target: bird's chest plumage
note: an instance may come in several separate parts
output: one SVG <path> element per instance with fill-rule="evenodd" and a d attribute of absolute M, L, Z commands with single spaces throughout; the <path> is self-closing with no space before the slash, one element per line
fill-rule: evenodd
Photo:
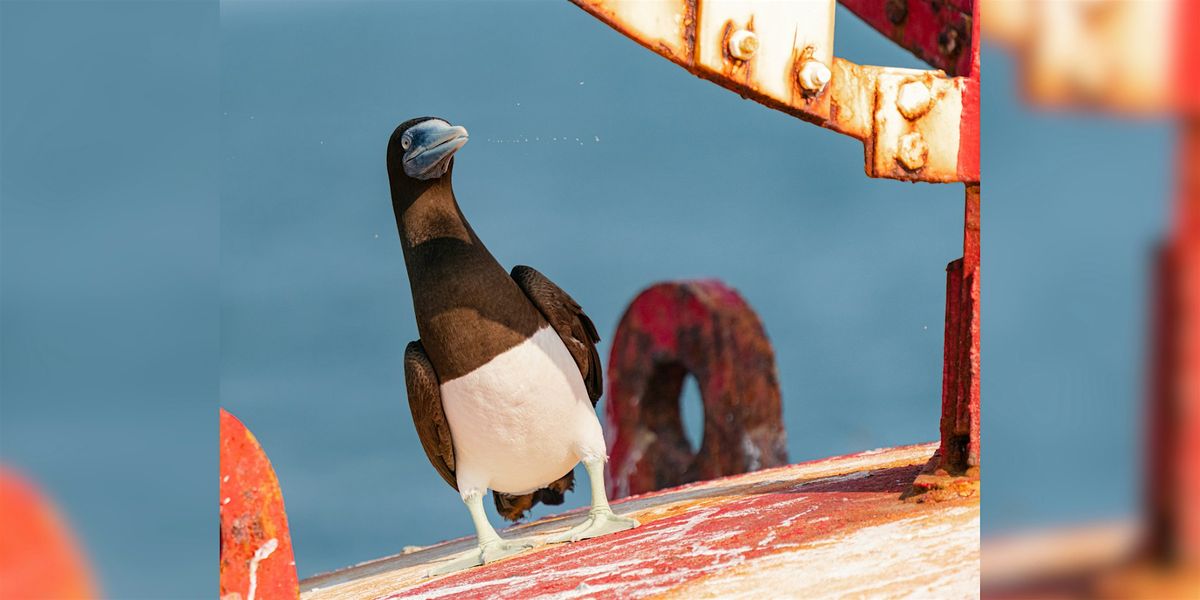
<path fill-rule="evenodd" d="M 460 489 L 488 488 L 507 493 L 528 493 L 557 479 L 574 467 L 584 453 L 604 453 L 604 444 L 600 426 L 577 366 L 555 331 L 545 326 L 528 339 L 502 353 L 470 372 L 441 384 L 442 401 L 454 442 L 456 469 Z"/>

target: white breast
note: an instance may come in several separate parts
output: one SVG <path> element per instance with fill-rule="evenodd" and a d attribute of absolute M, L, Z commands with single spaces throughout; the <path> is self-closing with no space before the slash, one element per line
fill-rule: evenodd
<path fill-rule="evenodd" d="M 442 400 L 453 438 L 458 485 L 461 493 L 489 489 L 512 494 L 527 493 L 545 486 L 568 472 L 585 456 L 604 456 L 605 446 L 600 426 L 577 366 L 556 332 L 546 326 L 521 344 L 506 351 L 474 371 L 441 385 Z"/>

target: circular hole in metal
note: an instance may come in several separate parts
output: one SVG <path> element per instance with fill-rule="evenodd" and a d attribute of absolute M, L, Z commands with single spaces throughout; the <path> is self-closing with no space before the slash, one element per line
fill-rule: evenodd
<path fill-rule="evenodd" d="M 679 400 L 681 416 L 684 433 L 693 454 L 698 452 L 703 439 L 704 425 L 704 411 L 702 398 L 699 386 L 694 376 L 689 374 L 685 377 Z"/>

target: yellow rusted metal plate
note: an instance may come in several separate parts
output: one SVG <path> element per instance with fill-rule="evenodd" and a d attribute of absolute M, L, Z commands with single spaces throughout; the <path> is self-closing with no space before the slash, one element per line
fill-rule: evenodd
<path fill-rule="evenodd" d="M 915 181 L 938 182 L 978 181 L 977 169 L 965 169 L 959 155 L 966 78 L 950 78 L 940 71 L 922 71 L 858 65 L 833 56 L 835 2 L 831 0 L 804 0 L 785 2 L 770 0 L 571 0 L 579 6 L 638 43 L 702 77 L 774 109 L 854 137 L 864 142 L 865 172 L 870 176 Z M 902 86 L 915 80 L 924 81 L 929 91 L 929 107 L 909 117 L 897 104 L 913 94 L 900 94 Z"/>
<path fill-rule="evenodd" d="M 694 49 L 694 29 L 697 0 L 571 0 L 578 6 L 644 46 L 687 68 L 692 64 Z"/>
<path fill-rule="evenodd" d="M 932 71 L 888 69 L 878 74 L 876 81 L 876 109 L 874 115 L 874 130 L 868 148 L 867 170 L 870 176 L 898 179 L 918 178 L 923 181 L 950 182 L 957 180 L 958 168 L 963 79 L 946 77 Z"/>
<path fill-rule="evenodd" d="M 823 120 L 828 116 L 829 96 L 823 93 L 825 85 L 804 87 L 805 68 L 823 70 L 827 74 L 833 59 L 835 1 L 831 0 L 803 0 L 792 2 L 758 2 L 719 0 L 704 1 L 697 20 L 696 67 L 701 73 L 735 85 L 760 97 L 774 101 Z"/>
<path fill-rule="evenodd" d="M 830 88 L 830 114 L 825 126 L 863 141 L 865 152 L 865 171 L 868 176 L 914 181 L 941 182 L 969 181 L 960 167 L 964 91 L 968 79 L 947 77 L 942 72 L 859 65 L 835 57 Z"/>

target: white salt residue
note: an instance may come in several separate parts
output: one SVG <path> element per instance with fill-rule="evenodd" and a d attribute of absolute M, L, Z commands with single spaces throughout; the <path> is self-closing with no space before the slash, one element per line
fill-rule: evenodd
<path fill-rule="evenodd" d="M 546 563 L 532 567 L 530 574 L 459 585 L 408 595 L 401 592 L 394 596 L 422 600 L 450 597 L 491 589 L 503 589 L 506 596 L 523 597 L 525 593 L 548 579 L 586 578 L 619 574 L 623 568 L 635 567 L 645 570 L 648 559 L 638 557 L 567 569 L 555 569 L 546 558 Z M 652 569 L 644 578 L 617 583 L 590 583 L 586 593 L 575 592 L 557 593 L 545 598 L 574 598 L 593 595 L 610 590 L 618 590 L 621 597 L 642 598 L 664 592 L 684 581 L 738 564 L 745 559 L 740 555 L 727 560 L 734 551 L 711 550 L 699 543 L 696 554 L 715 556 L 712 564 L 693 568 L 674 568 L 656 575 Z M 706 507 L 687 511 L 685 519 L 664 528 L 637 528 L 628 533 L 624 544 L 632 546 L 643 540 L 650 540 L 656 545 L 682 544 L 696 541 L 705 542 L 713 536 L 696 539 L 695 529 L 713 517 L 720 508 Z M 555 558 L 560 561 L 569 558 L 571 554 L 588 552 L 585 546 L 563 548 L 555 553 Z"/>
<path fill-rule="evenodd" d="M 777 536 L 773 528 L 768 533 L 757 545 L 760 548 L 765 547 L 775 540 Z"/>
<path fill-rule="evenodd" d="M 749 460 L 748 471 L 758 471 L 761 467 L 761 452 L 748 435 L 743 435 L 741 442 L 743 452 Z"/>
<path fill-rule="evenodd" d="M 790 527 L 794 521 L 812 512 L 817 509 L 817 506 L 812 506 L 781 521 L 777 527 Z"/>
<path fill-rule="evenodd" d="M 622 577 L 637 577 L 645 575 L 653 574 L 655 570 L 651 568 L 644 568 L 624 572 L 619 575 Z"/>
<path fill-rule="evenodd" d="M 911 598 L 973 598 L 978 596 L 979 519 L 977 507 L 966 507 L 937 512 L 866 528 L 817 544 L 748 561 L 744 567 L 719 578 L 711 577 L 674 591 L 684 597 L 755 598 L 768 589 L 777 597 L 830 598 L 895 596 L 899 590 Z M 910 565 L 917 560 L 923 565 L 945 565 L 914 570 Z"/>
<path fill-rule="evenodd" d="M 256 589 L 257 585 L 257 569 L 260 562 L 270 556 L 278 548 L 278 542 L 276 538 L 271 538 L 256 550 L 250 561 L 249 568 L 249 585 L 248 589 L 247 600 L 255 600 Z"/>
<path fill-rule="evenodd" d="M 496 586 L 505 590 L 506 595 L 521 597 L 522 592 L 535 586 L 546 578 L 555 578 L 588 577 L 607 574 L 613 570 L 644 563 L 641 559 L 630 559 L 630 560 L 559 570 L 551 568 L 538 569 L 527 575 L 508 577 L 439 588 L 418 594 L 410 595 L 401 593 L 388 598 L 402 598 L 414 600 L 426 600 L 447 597 L 452 597 Z"/>
<path fill-rule="evenodd" d="M 774 513 L 779 513 L 786 512 L 792 505 L 802 503 L 808 500 L 808 496 L 798 496 L 796 497 L 781 501 L 766 508 L 760 507 L 754 507 L 730 511 L 723 513 L 715 518 L 722 519 L 740 519 L 746 517 L 755 516 L 760 514 L 765 510 Z"/>

